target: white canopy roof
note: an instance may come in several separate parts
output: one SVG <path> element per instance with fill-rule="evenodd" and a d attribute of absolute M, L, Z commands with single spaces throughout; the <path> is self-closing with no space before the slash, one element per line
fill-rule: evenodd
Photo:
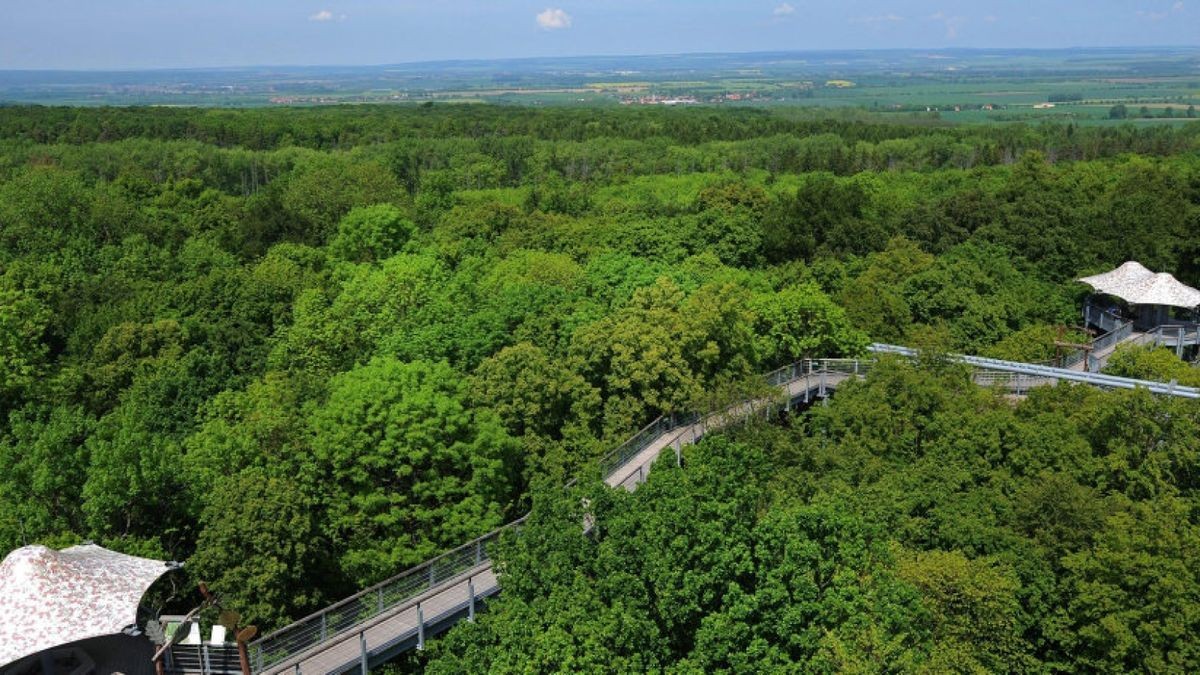
<path fill-rule="evenodd" d="M 56 646 L 94 637 L 115 634 L 136 623 L 137 609 L 143 595 L 158 578 L 172 568 L 167 563 L 122 554 L 89 544 L 57 551 L 43 546 L 27 546 L 11 552 L 0 564 L 0 667 Z"/>
<path fill-rule="evenodd" d="M 1191 309 L 1200 308 L 1200 291 L 1183 284 L 1167 273 L 1155 273 L 1136 262 L 1130 261 L 1109 272 L 1079 279 L 1102 293 L 1115 296 L 1137 305 L 1165 305 Z"/>

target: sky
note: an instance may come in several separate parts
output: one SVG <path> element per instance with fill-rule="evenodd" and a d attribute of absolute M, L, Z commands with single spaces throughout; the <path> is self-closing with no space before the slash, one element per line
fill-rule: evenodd
<path fill-rule="evenodd" d="M 1195 46 L 1200 43 L 1200 0 L 622 0 L 0 0 L 0 69 L 134 69 L 282 65 L 371 65 L 436 60 L 673 53 L 896 48 L 1038 48 L 1133 46 Z"/>

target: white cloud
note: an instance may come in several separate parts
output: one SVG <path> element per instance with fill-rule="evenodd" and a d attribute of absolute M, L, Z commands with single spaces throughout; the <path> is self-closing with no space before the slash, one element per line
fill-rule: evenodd
<path fill-rule="evenodd" d="M 562 9 L 558 8 L 548 8 L 536 15 L 536 22 L 543 30 L 556 30 L 568 28 L 572 25 L 572 19 L 570 15 Z"/>
<path fill-rule="evenodd" d="M 788 2 L 784 2 L 773 9 L 773 15 L 777 17 L 788 16 L 794 14 L 796 11 L 795 7 Z"/>
<path fill-rule="evenodd" d="M 929 17 L 930 20 L 940 22 L 945 26 L 946 34 L 946 38 L 952 40 L 958 37 L 959 30 L 966 20 L 963 16 L 951 16 L 942 11 L 939 11 Z"/>
<path fill-rule="evenodd" d="M 1160 21 L 1168 18 L 1171 14 L 1180 13 L 1185 10 L 1185 4 L 1182 0 L 1178 0 L 1170 6 L 1169 10 L 1158 11 L 1146 10 L 1139 10 L 1135 13 L 1140 17 L 1153 21 Z"/>
<path fill-rule="evenodd" d="M 335 16 L 330 10 L 321 10 L 316 13 L 308 17 L 310 21 L 321 22 L 326 22 L 334 20 Z"/>
<path fill-rule="evenodd" d="M 904 17 L 894 14 L 890 14 L 867 16 L 859 17 L 850 19 L 851 23 L 876 24 L 891 23 L 905 21 Z"/>

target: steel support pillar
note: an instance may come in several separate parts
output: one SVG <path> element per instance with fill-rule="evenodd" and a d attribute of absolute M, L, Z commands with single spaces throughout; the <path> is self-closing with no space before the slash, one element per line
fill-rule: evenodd
<path fill-rule="evenodd" d="M 418 632 L 418 639 L 417 650 L 423 650 L 425 645 L 425 629 L 422 606 L 418 603 L 417 608 Z"/>

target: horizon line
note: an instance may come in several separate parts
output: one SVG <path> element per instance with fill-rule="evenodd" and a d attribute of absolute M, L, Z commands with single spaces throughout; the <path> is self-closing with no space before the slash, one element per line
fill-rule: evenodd
<path fill-rule="evenodd" d="M 975 47 L 970 46 L 818 49 L 731 51 L 663 52 L 593 54 L 562 56 L 522 56 L 420 60 L 379 63 L 293 63 L 158 67 L 76 68 L 7 68 L 0 66 L 0 73 L 138 73 L 200 71 L 227 71 L 261 69 L 364 68 L 382 68 L 404 66 L 525 62 L 556 60 L 617 59 L 622 58 L 631 59 L 663 57 L 742 56 L 800 54 L 878 53 L 927 52 L 931 53 L 996 51 L 1015 52 L 1053 52 L 1119 50 L 1144 51 L 1200 51 L 1200 44 L 1192 45 L 1105 45 L 1054 47 L 1005 47 L 1001 46 Z"/>

